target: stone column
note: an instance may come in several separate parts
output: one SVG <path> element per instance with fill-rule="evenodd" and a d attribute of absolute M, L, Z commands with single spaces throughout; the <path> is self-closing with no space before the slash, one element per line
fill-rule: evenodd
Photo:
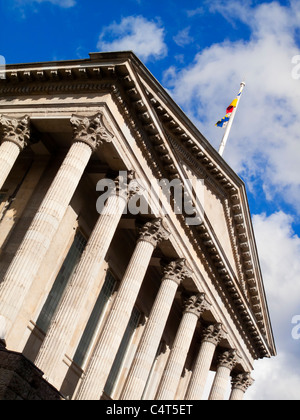
<path fill-rule="evenodd" d="M 134 173 L 130 170 L 128 177 L 120 176 L 115 180 L 115 187 L 107 201 L 103 210 L 96 224 L 82 256 L 77 268 L 69 284 L 57 311 L 54 316 L 43 344 L 35 361 L 36 365 L 43 371 L 51 383 L 57 386 L 55 377 L 55 373 L 65 353 L 67 347 L 75 331 L 82 307 L 86 305 L 86 300 L 98 279 L 101 267 L 129 198 L 135 194 L 141 191 L 137 182 L 133 180 Z"/>
<path fill-rule="evenodd" d="M 235 366 L 237 362 L 236 354 L 236 350 L 229 350 L 220 355 L 218 361 L 218 365 L 217 370 L 211 390 L 209 397 L 209 400 L 224 400 L 226 391 L 229 383 L 231 371 Z"/>
<path fill-rule="evenodd" d="M 184 310 L 182 319 L 172 347 L 158 390 L 156 397 L 157 400 L 174 400 L 181 376 L 195 331 L 199 319 L 201 315 L 205 310 L 209 309 L 209 305 L 205 299 L 205 293 L 199 293 L 201 294 L 194 295 L 184 299 Z"/>
<path fill-rule="evenodd" d="M 156 219 L 144 225 L 141 230 L 139 239 L 124 276 L 121 282 L 120 287 L 95 348 L 87 369 L 85 376 L 79 388 L 76 398 L 78 400 L 99 400 L 103 392 L 103 390 L 126 329 L 135 303 L 154 250 L 161 241 L 169 238 L 169 233 L 164 226 L 161 219 Z"/>
<path fill-rule="evenodd" d="M 15 118 L 11 119 L 5 117 L 1 114 L 0 119 L 1 138 L 0 155 L 0 191 L 3 186 L 20 153 L 27 145 L 30 138 L 30 119 L 27 115 L 20 119 Z"/>
<path fill-rule="evenodd" d="M 14 322 L 38 271 L 49 248 L 56 232 L 78 185 L 93 151 L 104 142 L 108 142 L 113 139 L 104 126 L 101 113 L 93 117 L 87 118 L 72 117 L 71 121 L 74 131 L 74 141 L 62 165 L 54 179 L 19 248 L 0 285 L 0 314 L 6 317 L 8 333 Z"/>
<path fill-rule="evenodd" d="M 222 330 L 222 324 L 218 323 L 209 326 L 204 332 L 201 347 L 194 366 L 192 376 L 189 384 L 187 390 L 185 398 L 187 400 L 201 400 L 208 376 L 214 354 L 217 346 L 220 342 L 223 337 L 224 339 L 224 334 Z"/>
<path fill-rule="evenodd" d="M 249 387 L 253 385 L 254 381 L 255 380 L 251 378 L 251 374 L 249 372 L 238 374 L 232 377 L 232 389 L 230 397 L 230 400 L 233 401 L 243 400 L 245 394 Z"/>
<path fill-rule="evenodd" d="M 185 259 L 179 259 L 172 262 L 163 269 L 164 276 L 162 280 L 162 283 L 155 301 L 145 328 L 137 351 L 120 398 L 122 400 L 140 400 L 142 396 L 158 348 L 163 334 L 178 287 L 183 280 L 192 276 L 192 272 L 187 268 Z"/>

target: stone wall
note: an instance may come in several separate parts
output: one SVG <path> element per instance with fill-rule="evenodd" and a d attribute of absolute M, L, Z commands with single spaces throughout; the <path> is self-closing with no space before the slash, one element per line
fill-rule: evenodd
<path fill-rule="evenodd" d="M 0 400 L 4 401 L 19 400 L 23 400 L 27 401 L 34 400 L 64 400 L 61 394 L 44 379 L 42 378 L 43 374 L 37 367 L 20 353 L 9 351 L 5 348 L 3 340 L 0 344 Z"/>

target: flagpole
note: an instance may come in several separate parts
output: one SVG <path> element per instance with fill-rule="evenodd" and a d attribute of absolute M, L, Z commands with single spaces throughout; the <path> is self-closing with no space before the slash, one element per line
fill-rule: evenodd
<path fill-rule="evenodd" d="M 224 152 L 228 139 L 232 126 L 235 116 L 243 90 L 246 85 L 246 83 L 245 82 L 241 82 L 240 89 L 238 96 L 238 99 L 237 104 L 235 108 L 232 113 L 232 115 L 229 121 L 224 134 L 219 150 L 219 153 L 222 157 Z"/>

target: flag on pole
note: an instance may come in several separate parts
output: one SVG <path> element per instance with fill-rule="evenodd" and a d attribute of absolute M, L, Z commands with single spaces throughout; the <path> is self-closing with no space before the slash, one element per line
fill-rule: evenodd
<path fill-rule="evenodd" d="M 228 107 L 226 111 L 226 115 L 222 119 L 218 121 L 215 125 L 219 127 L 226 127 L 231 117 L 234 110 L 237 106 L 239 97 L 241 95 L 241 91 Z"/>
<path fill-rule="evenodd" d="M 235 116 L 243 90 L 246 85 L 245 82 L 241 82 L 240 86 L 240 90 L 237 96 L 229 106 L 226 111 L 226 113 L 225 117 L 216 123 L 216 126 L 222 127 L 226 127 L 221 144 L 219 150 L 219 154 L 222 156 L 224 152 L 225 148 L 231 129 Z"/>

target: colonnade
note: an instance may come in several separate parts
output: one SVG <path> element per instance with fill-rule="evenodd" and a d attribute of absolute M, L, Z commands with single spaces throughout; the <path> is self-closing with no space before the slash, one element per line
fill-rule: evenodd
<path fill-rule="evenodd" d="M 29 290 L 57 231 L 93 152 L 105 143 L 112 142 L 113 136 L 106 127 L 101 113 L 91 117 L 72 117 L 70 121 L 73 128 L 73 143 L 40 206 L 14 258 L 0 283 L 0 316 L 5 320 L 7 332 L 12 328 Z M 55 314 L 35 362 L 51 382 L 55 382 L 56 370 L 76 329 L 81 308 L 86 305 L 87 299 L 97 282 L 102 265 L 128 201 L 134 194 L 142 194 L 141 186 L 134 180 L 134 172 L 129 171 L 127 180 L 116 178 L 115 185 L 97 221 L 80 261 Z M 75 394 L 76 400 L 100 399 L 128 323 L 154 251 L 162 241 L 167 241 L 171 234 L 163 219 L 157 218 L 149 221 L 140 229 L 135 248 L 89 361 L 83 378 Z M 163 266 L 161 284 L 148 319 L 146 323 L 120 396 L 124 400 L 141 400 L 179 286 L 187 279 L 193 278 L 194 274 L 184 258 L 177 258 Z M 209 310 L 210 306 L 204 293 L 183 296 L 182 318 L 157 390 L 156 400 L 173 400 L 175 396 L 197 326 L 204 311 Z M 202 341 L 192 369 L 192 373 L 184 398 L 188 400 L 198 400 L 202 397 L 214 356 L 225 332 L 220 322 L 205 326 L 202 336 Z M 26 116 L 21 119 L 10 119 L 0 116 L 0 123 L 2 134 L 0 152 L 0 190 L 8 176 L 19 154 L 30 140 L 30 118 Z M 234 374 L 233 371 L 239 360 L 235 349 L 225 349 L 219 356 L 217 370 L 209 398 L 213 400 L 224 399 L 231 375 L 232 385 L 231 400 L 240 400 L 252 382 L 249 372 Z"/>

